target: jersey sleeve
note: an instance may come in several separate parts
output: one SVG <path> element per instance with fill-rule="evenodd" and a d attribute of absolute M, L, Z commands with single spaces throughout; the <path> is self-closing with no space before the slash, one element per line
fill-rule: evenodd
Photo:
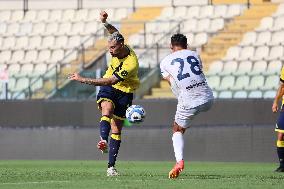
<path fill-rule="evenodd" d="M 166 70 L 165 65 L 165 60 L 161 60 L 163 61 L 160 63 L 160 68 L 162 77 L 165 78 L 169 76 L 170 75 L 168 71 Z"/>
<path fill-rule="evenodd" d="M 281 72 L 280 77 L 280 81 L 284 83 L 284 68 L 283 66 Z"/>
<path fill-rule="evenodd" d="M 138 68 L 138 60 L 134 58 L 130 58 L 132 59 L 125 60 L 125 61 L 120 68 L 121 69 L 119 69 L 112 74 L 117 77 L 120 81 L 123 81 L 133 74 Z"/>

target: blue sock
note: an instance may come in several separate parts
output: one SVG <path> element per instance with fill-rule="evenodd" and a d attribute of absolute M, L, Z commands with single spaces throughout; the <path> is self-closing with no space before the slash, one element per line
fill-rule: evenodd
<path fill-rule="evenodd" d="M 111 128 L 110 121 L 111 123 L 111 119 L 109 118 L 110 117 L 105 115 L 101 117 L 100 126 L 100 135 L 102 139 L 108 141 L 109 133 Z"/>
<path fill-rule="evenodd" d="M 109 159 L 108 168 L 110 167 L 114 167 L 115 165 L 116 160 L 118 153 L 121 141 L 121 134 L 112 134 L 110 139 L 109 148 Z"/>

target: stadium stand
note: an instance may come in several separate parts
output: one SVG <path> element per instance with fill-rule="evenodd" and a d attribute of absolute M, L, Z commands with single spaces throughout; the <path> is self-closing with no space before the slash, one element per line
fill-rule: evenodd
<path fill-rule="evenodd" d="M 254 4 L 250 8 L 239 12 L 240 16 L 235 17 L 231 22 L 227 22 L 223 29 L 216 35 L 210 38 L 202 48 L 201 55 L 205 64 L 205 73 L 208 77 L 208 83 L 214 90 L 215 97 L 220 98 L 274 98 L 278 84 L 279 77 L 278 75 L 283 63 L 283 26 L 283 4 L 278 5 L 260 1 Z M 227 50 L 223 51 L 216 45 L 221 43 L 228 46 Z M 158 93 L 159 98 L 164 97 L 169 98 L 174 97 L 169 93 L 165 92 L 162 96 Z M 160 90 L 156 89 L 152 92 L 152 96 L 146 96 L 146 98 L 152 98 L 157 95 L 153 93 Z M 212 52 L 208 53 L 214 46 L 219 52 L 217 53 Z M 226 8 L 216 5 L 214 9 L 224 9 Z M 236 21 L 242 23 L 242 26 L 235 25 Z M 223 35 L 227 35 L 223 40 L 219 40 Z M 204 30 L 209 36 L 209 29 Z M 239 39 L 233 40 L 228 38 Z M 161 87 L 163 91 L 167 91 Z M 233 28 L 230 33 L 230 28 Z M 231 6 L 237 6 L 234 4 Z M 207 48 L 211 46 L 212 48 Z"/>
<path fill-rule="evenodd" d="M 249 8 L 241 1 L 229 1 L 215 0 L 212 5 L 200 4 L 189 6 L 170 6 L 150 8 L 146 7 L 137 9 L 134 13 L 131 8 L 107 8 L 110 19 L 119 28 L 131 46 L 135 48 L 139 56 L 141 70 L 147 70 L 156 69 L 160 60 L 169 53 L 168 45 L 171 34 L 175 32 L 185 33 L 188 37 L 190 48 L 196 49 L 200 52 L 209 84 L 213 88 L 217 98 L 235 98 L 260 97 L 268 98 L 272 97 L 277 85 L 273 83 L 282 66 L 283 59 L 284 27 L 283 23 L 284 9 L 283 4 L 268 3 L 258 0 L 251 0 L 252 4 Z M 27 98 L 27 94 L 18 95 L 24 90 L 28 88 L 30 93 L 35 93 L 39 91 L 39 95 L 32 98 L 44 98 L 50 93 L 56 84 L 57 80 L 71 72 L 82 69 L 82 62 L 90 62 L 105 53 L 106 45 L 102 27 L 97 21 L 100 8 L 85 9 L 66 9 L 32 9 L 25 12 L 21 10 L 0 10 L 0 58 L 1 68 L 7 67 L 10 75 L 9 88 L 9 98 Z M 153 88 L 150 95 L 143 96 L 145 98 L 173 98 L 168 85 L 162 81 L 159 88 Z M 82 55 L 82 43 L 85 51 Z M 63 85 L 67 81 L 62 79 Z"/>

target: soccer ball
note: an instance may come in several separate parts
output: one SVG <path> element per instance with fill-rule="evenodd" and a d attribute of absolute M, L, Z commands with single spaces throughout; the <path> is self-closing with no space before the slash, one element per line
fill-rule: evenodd
<path fill-rule="evenodd" d="M 143 107 L 139 105 L 131 105 L 126 111 L 126 118 L 127 118 L 129 122 L 134 123 L 144 122 L 143 121 L 146 115 L 146 113 Z"/>

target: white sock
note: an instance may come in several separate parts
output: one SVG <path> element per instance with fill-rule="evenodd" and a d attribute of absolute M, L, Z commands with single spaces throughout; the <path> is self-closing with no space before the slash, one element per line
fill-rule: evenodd
<path fill-rule="evenodd" d="M 176 161 L 178 162 L 183 159 L 183 151 L 184 145 L 183 134 L 180 132 L 175 132 L 172 137 L 173 145 L 174 150 L 175 154 Z"/>

